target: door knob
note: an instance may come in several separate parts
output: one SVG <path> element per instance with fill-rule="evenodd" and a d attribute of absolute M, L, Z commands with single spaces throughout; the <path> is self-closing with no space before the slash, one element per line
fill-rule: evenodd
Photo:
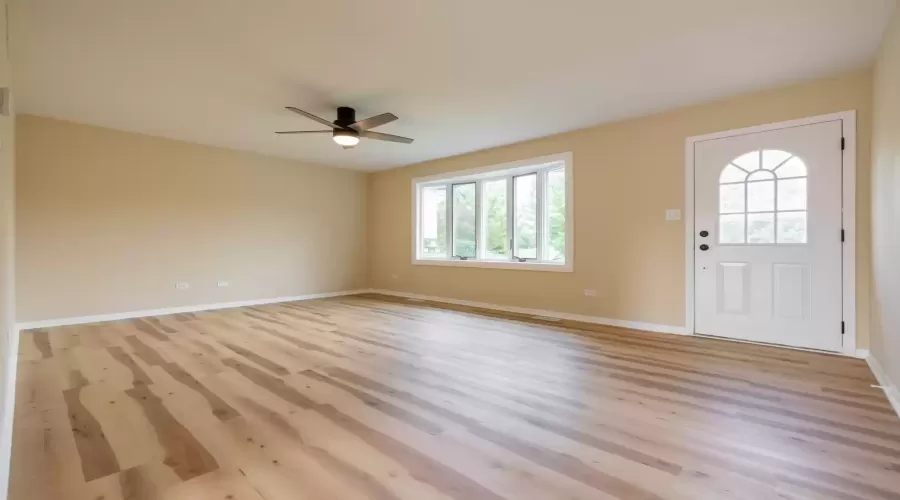
<path fill-rule="evenodd" d="M 701 230 L 699 234 L 700 236 L 705 238 L 706 237 L 709 235 L 709 232 L 705 230 Z"/>
<path fill-rule="evenodd" d="M 701 251 L 707 251 L 709 248 L 710 247 L 706 244 L 701 244 L 699 247 Z"/>

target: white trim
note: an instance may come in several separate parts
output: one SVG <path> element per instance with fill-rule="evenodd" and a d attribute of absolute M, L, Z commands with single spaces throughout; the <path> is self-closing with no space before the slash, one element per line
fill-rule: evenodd
<path fill-rule="evenodd" d="M 561 162 L 571 163 L 572 159 L 572 152 L 562 152 L 548 155 L 469 169 L 441 173 L 412 179 L 412 185 L 435 182 L 443 183 L 449 180 L 455 183 L 459 183 L 480 178 L 492 177 L 499 171 L 504 171 L 506 175 L 520 175 L 516 171 L 529 172 L 547 164 Z"/>
<path fill-rule="evenodd" d="M 569 320 L 601 325 L 619 327 L 650 332 L 688 336 L 692 335 L 683 327 L 581 315 L 544 310 L 499 305 L 488 303 L 455 299 L 382 289 L 369 289 L 360 293 L 378 294 L 399 297 L 421 301 L 430 301 L 498 311 L 518 313 L 532 316 L 536 319 L 551 320 Z M 779 348 L 828 355 L 842 355 L 842 353 L 837 353 L 805 348 L 762 343 L 740 339 L 710 336 L 697 335 L 698 338 L 704 338 L 753 345 Z M 869 356 L 869 351 L 865 349 L 858 349 L 853 357 L 866 360 Z"/>
<path fill-rule="evenodd" d="M 843 159 L 842 195 L 843 199 L 843 228 L 845 232 L 845 239 L 842 262 L 843 272 L 842 280 L 843 314 L 846 330 L 843 336 L 843 345 L 840 352 L 848 356 L 857 356 L 856 307 L 856 149 L 857 145 L 856 110 L 842 112 L 756 126 L 691 137 L 686 138 L 685 163 L 685 309 L 685 331 L 691 335 L 695 332 L 694 299 L 695 288 L 694 277 L 694 243 L 695 221 L 694 164 L 695 146 L 698 142 L 814 124 L 838 120 L 842 120 L 843 134 L 846 141 Z"/>
<path fill-rule="evenodd" d="M 482 167 L 411 179 L 411 264 L 416 265 L 427 265 L 560 272 L 574 272 L 574 167 L 572 151 Z M 559 264 L 547 261 L 520 262 L 483 260 L 478 258 L 465 260 L 446 258 L 419 258 L 421 225 L 419 209 L 422 188 L 432 185 L 448 185 L 507 177 L 509 193 L 515 189 L 511 183 L 514 176 L 537 171 L 540 178 L 540 169 L 556 163 L 563 163 L 566 177 L 566 252 L 565 263 Z M 452 217 L 451 206 L 452 188 L 447 188 L 448 215 L 447 220 L 448 239 L 447 243 L 452 252 Z M 541 209 L 540 190 L 542 183 L 538 181 L 538 241 L 542 236 L 540 224 Z M 481 217 L 477 217 L 475 226 L 481 225 Z M 512 206 L 512 197 L 508 197 L 508 203 Z M 482 255 L 483 249 L 478 249 L 478 254 Z M 476 234 L 479 234 L 480 227 L 476 227 Z M 481 203 L 480 192 L 477 203 Z M 510 238 L 514 237 L 510 230 Z M 477 209 L 476 214 L 481 215 Z"/>
<path fill-rule="evenodd" d="M 844 353 L 803 347 L 768 343 L 742 339 L 699 334 L 693 334 L 698 338 L 702 338 L 737 343 L 791 350 L 814 353 L 830 356 L 845 356 Z M 856 351 L 853 357 L 861 359 L 865 359 L 868 355 L 868 350 L 861 349 Z"/>
<path fill-rule="evenodd" d="M 681 335 L 685 334 L 684 328 L 676 326 L 631 321 L 573 314 L 544 310 L 501 305 L 433 296 L 379 289 L 368 290 L 369 293 L 386 295 L 418 300 L 424 300 L 484 309 L 522 314 L 548 319 L 566 320 L 647 331 L 651 332 L 675 334 Z"/>
<path fill-rule="evenodd" d="M 136 318 L 166 315 L 250 306 L 277 303 L 309 300 L 366 293 L 368 290 L 353 290 L 293 296 L 258 299 L 221 303 L 194 305 L 106 314 L 33 321 L 16 324 L 17 329 L 22 330 L 44 328 L 111 321 Z"/>
<path fill-rule="evenodd" d="M 870 355 L 866 359 L 866 361 L 879 384 L 883 390 L 889 402 L 900 418 L 900 389 L 890 378 L 887 373 L 875 357 Z"/>
<path fill-rule="evenodd" d="M 556 264 L 540 262 L 510 262 L 506 261 L 472 260 L 428 259 L 416 259 L 412 264 L 417 265 L 461 267 L 522 270 L 535 271 L 566 272 L 572 272 L 573 270 L 571 263 L 561 264 Z"/>
<path fill-rule="evenodd" d="M 856 111 L 849 111 L 838 115 L 842 118 L 843 135 L 845 142 L 845 149 L 843 153 L 842 192 L 842 202 L 843 216 L 842 227 L 845 232 L 845 239 L 843 247 L 843 270 L 842 281 L 843 285 L 842 310 L 842 316 L 845 323 L 845 333 L 843 337 L 843 353 L 851 356 L 856 353 L 857 340 L 856 269 L 856 184 L 857 134 Z"/>
<path fill-rule="evenodd" d="M 8 350 L 5 361 L 6 372 L 4 376 L 5 385 L 3 393 L 4 397 L 0 421 L 0 499 L 6 500 L 8 493 L 8 488 L 10 476 L 12 443 L 13 438 L 17 371 L 19 340 L 19 328 L 13 328 Z"/>

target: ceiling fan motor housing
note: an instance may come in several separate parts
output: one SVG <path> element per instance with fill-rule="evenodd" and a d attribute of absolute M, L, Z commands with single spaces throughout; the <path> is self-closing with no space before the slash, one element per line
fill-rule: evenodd
<path fill-rule="evenodd" d="M 337 120 L 334 121 L 335 124 L 342 127 L 348 127 L 352 124 L 356 122 L 355 109 L 348 107 L 339 107 L 337 110 Z"/>
<path fill-rule="evenodd" d="M 333 121 L 338 126 L 344 128 L 335 128 L 333 131 L 333 138 L 340 144 L 344 144 L 336 138 L 341 136 L 350 137 L 354 137 L 358 139 L 359 135 L 357 131 L 348 127 L 356 121 L 354 108 L 344 107 L 339 107 L 337 111 L 337 120 Z"/>

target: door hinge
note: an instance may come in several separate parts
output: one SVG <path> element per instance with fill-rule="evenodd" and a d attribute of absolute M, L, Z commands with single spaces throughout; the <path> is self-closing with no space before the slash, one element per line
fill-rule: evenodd
<path fill-rule="evenodd" d="M 846 141 L 844 137 L 842 137 L 841 140 L 841 149 L 842 151 L 845 150 L 846 146 Z"/>
<path fill-rule="evenodd" d="M 845 334 L 845 323 L 843 320 L 841 323 L 841 331 L 842 335 Z"/>
<path fill-rule="evenodd" d="M 841 230 L 840 236 L 841 242 L 845 242 L 845 231 L 846 230 L 842 229 Z"/>

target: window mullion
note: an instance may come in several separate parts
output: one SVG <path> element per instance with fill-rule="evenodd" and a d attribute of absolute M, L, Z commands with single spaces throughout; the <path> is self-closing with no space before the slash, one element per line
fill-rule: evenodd
<path fill-rule="evenodd" d="M 475 259 L 480 260 L 484 259 L 484 251 L 482 242 L 487 240 L 485 239 L 482 233 L 484 229 L 482 209 L 482 197 L 483 191 L 482 187 L 483 181 L 478 179 L 475 183 L 475 247 Z"/>
<path fill-rule="evenodd" d="M 545 180 L 547 173 L 546 168 L 536 172 L 536 210 L 535 214 L 536 244 L 536 261 L 544 261 L 544 217 L 545 211 L 544 206 L 545 196 L 544 189 L 546 184 Z"/>
<path fill-rule="evenodd" d="M 453 196 L 452 183 L 449 183 L 444 186 L 446 195 L 445 194 L 446 204 L 446 214 L 447 222 L 446 227 L 447 249 L 446 259 L 452 259 L 454 254 L 453 228 L 454 224 L 453 215 Z"/>
<path fill-rule="evenodd" d="M 415 234 L 416 242 L 415 258 L 418 259 L 422 257 L 424 253 L 424 192 L 423 194 L 424 188 L 422 185 L 417 185 L 416 188 L 416 236 Z"/>
<path fill-rule="evenodd" d="M 744 244 L 747 244 L 749 239 L 749 217 L 748 202 L 749 204 L 748 195 L 748 184 L 745 180 L 743 187 L 744 187 L 744 236 L 743 240 Z"/>
<path fill-rule="evenodd" d="M 515 236 L 514 232 L 515 228 L 515 215 L 514 184 L 514 176 L 509 175 L 506 182 L 507 190 L 507 232 L 509 240 L 509 245 L 507 259 L 514 262 L 515 246 Z"/>

